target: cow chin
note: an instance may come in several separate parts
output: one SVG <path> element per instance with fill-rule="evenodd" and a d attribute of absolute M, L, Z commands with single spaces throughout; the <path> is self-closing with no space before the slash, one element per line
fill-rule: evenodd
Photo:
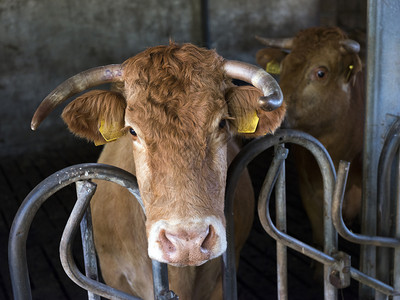
<path fill-rule="evenodd" d="M 148 253 L 150 258 L 157 261 L 179 267 L 188 266 L 199 266 L 210 260 L 219 256 L 226 251 L 227 244 L 225 227 L 220 219 L 214 216 L 208 216 L 208 217 L 196 219 L 195 218 L 174 220 L 160 220 L 154 223 L 151 227 L 148 236 Z"/>

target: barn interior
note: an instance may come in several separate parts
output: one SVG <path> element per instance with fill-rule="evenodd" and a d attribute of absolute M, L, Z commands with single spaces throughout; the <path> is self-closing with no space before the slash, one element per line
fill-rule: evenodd
<path fill-rule="evenodd" d="M 73 137 L 60 118 L 62 108 L 56 108 L 36 132 L 30 129 L 31 118 L 41 100 L 60 83 L 72 75 L 92 67 L 121 62 L 149 47 L 168 43 L 172 40 L 179 43 L 190 43 L 216 50 L 222 57 L 256 64 L 255 53 L 263 47 L 254 36 L 283 37 L 293 36 L 300 30 L 316 26 L 339 26 L 361 44 L 361 55 L 367 70 L 367 103 L 365 161 L 363 199 L 372 198 L 363 208 L 363 216 L 354 229 L 367 235 L 376 235 L 378 162 L 388 130 L 400 116 L 399 86 L 400 44 L 400 27 L 396 19 L 400 12 L 400 4 L 395 0 L 384 1 L 342 0 L 327 1 L 319 0 L 259 0 L 245 1 L 233 0 L 115 1 L 103 0 L 99 1 L 3 0 L 0 4 L 1 35 L 0 93 L 3 103 L 0 115 L 0 299 L 13 299 L 7 259 L 9 231 L 18 208 L 30 191 L 46 177 L 61 169 L 78 163 L 95 162 L 102 148 Z M 76 199 L 74 187 L 69 186 L 50 198 L 39 211 L 30 230 L 27 246 L 28 263 L 33 299 L 87 299 L 87 293 L 70 281 L 61 266 L 58 249 L 62 231 Z M 248 241 L 243 249 L 237 275 L 238 299 L 286 299 L 278 298 L 276 260 L 276 241 L 267 234 L 256 217 Z M 315 261 L 288 248 L 288 299 L 324 299 L 322 279 L 313 277 Z M 289 155 L 286 165 L 288 232 L 307 244 L 312 244 L 311 227 L 301 203 L 293 158 Z M 379 277 L 379 272 L 400 274 L 398 270 L 376 270 L 376 264 L 367 260 L 380 261 L 376 257 L 376 247 L 367 246 L 367 254 L 360 255 L 361 246 L 339 237 L 340 250 L 350 254 L 352 267 L 362 270 L 373 277 Z M 249 169 L 257 195 L 273 156 L 272 151 L 266 151 L 249 164 Z M 350 286 L 338 292 L 338 299 L 386 299 L 383 295 L 352 280 Z M 74 253 L 78 262 L 83 259 L 78 241 Z M 391 182 L 398 183 L 398 170 L 393 166 Z M 394 205 L 392 216 L 395 220 L 400 215 L 398 206 Z M 400 259 L 397 245 L 392 264 Z M 400 283 L 392 280 L 388 284 L 394 284 L 399 291 Z M 392 193 L 398 198 L 398 190 Z"/>

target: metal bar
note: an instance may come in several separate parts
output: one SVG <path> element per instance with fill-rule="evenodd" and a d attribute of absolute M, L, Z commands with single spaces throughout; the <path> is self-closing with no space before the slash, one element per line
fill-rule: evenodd
<path fill-rule="evenodd" d="M 154 260 L 152 260 L 153 281 L 154 299 L 157 300 L 159 296 L 160 295 L 164 292 L 168 291 L 169 289 L 168 274 L 168 269 L 166 265 Z"/>
<path fill-rule="evenodd" d="M 334 270 L 339 272 L 343 272 L 341 262 L 333 257 L 322 252 L 278 230 L 273 223 L 270 217 L 269 208 L 269 201 L 272 189 L 277 179 L 282 163 L 282 155 L 275 155 L 262 187 L 259 198 L 258 210 L 261 223 L 264 229 L 275 239 L 280 241 L 287 246 L 315 260 L 320 262 Z M 390 296 L 400 295 L 400 292 L 395 290 L 390 286 L 355 269 L 350 266 L 349 270 L 351 277 L 364 284 L 375 289 L 380 292 Z M 343 165 L 342 168 L 340 178 L 338 177 L 337 185 L 344 185 L 345 183 L 346 174 L 343 170 Z M 344 187 L 334 189 L 340 191 L 344 190 Z M 324 300 L 331 299 L 325 295 Z"/>
<path fill-rule="evenodd" d="M 158 262 L 159 261 L 152 260 L 153 281 L 154 299 L 157 300 L 174 300 L 172 299 L 178 300 L 179 298 L 173 291 L 169 290 L 168 272 L 168 268 L 167 264 Z"/>
<path fill-rule="evenodd" d="M 201 30 L 202 42 L 201 44 L 203 47 L 210 48 L 210 38 L 209 19 L 209 9 L 208 0 L 202 0 L 200 1 L 201 9 L 200 7 L 201 15 Z"/>
<path fill-rule="evenodd" d="M 314 156 L 319 163 L 323 179 L 324 185 L 323 211 L 324 237 L 324 252 L 332 255 L 337 251 L 338 243 L 338 236 L 336 231 L 334 228 L 332 220 L 332 201 L 334 186 L 336 177 L 335 171 L 329 170 L 330 164 L 330 156 L 325 156 L 325 153 L 318 154 L 318 152 L 313 152 Z M 324 264 L 324 299 L 327 300 L 331 299 L 333 300 L 338 298 L 337 289 L 330 283 L 329 279 L 332 272 L 332 267 L 327 264 Z"/>
<path fill-rule="evenodd" d="M 323 175 L 324 193 L 324 205 L 330 213 L 330 210 L 334 184 L 336 175 L 332 161 L 329 155 L 320 142 L 311 136 L 303 132 L 292 130 L 278 129 L 273 136 L 266 136 L 262 138 L 254 140 L 245 146 L 239 154 L 235 158 L 228 169 L 227 186 L 226 198 L 225 205 L 233 200 L 233 188 L 236 184 L 241 173 L 250 161 L 251 161 L 261 152 L 275 145 L 283 143 L 295 143 L 308 149 L 316 158 Z M 283 233 L 282 235 L 289 240 L 284 244 L 292 248 L 295 244 L 296 249 L 302 253 L 307 252 L 309 256 L 326 265 L 324 268 L 324 289 L 325 299 L 337 299 L 337 291 L 335 287 L 329 283 L 328 279 L 330 274 L 330 265 L 335 261 L 332 257 L 317 250 L 300 241 L 294 239 Z M 334 253 L 337 246 L 337 236 L 332 223 L 324 229 L 326 230 L 325 244 L 324 249 L 325 253 Z M 276 237 L 281 236 L 279 233 Z"/>
<path fill-rule="evenodd" d="M 91 213 L 89 204 L 80 224 L 82 245 L 84 261 L 85 271 L 86 276 L 96 281 L 99 281 L 95 248 L 94 246 L 93 231 Z M 77 197 L 78 199 L 82 197 L 86 196 L 86 191 L 85 182 L 79 180 L 76 184 Z M 88 300 L 100 300 L 100 296 L 88 291 Z M 96 186 L 93 182 L 94 186 L 95 190 Z"/>
<path fill-rule="evenodd" d="M 140 298 L 135 297 L 96 281 L 82 274 L 79 270 L 74 261 L 72 251 L 73 242 L 77 232 L 80 223 L 90 202 L 91 198 L 95 191 L 95 185 L 89 181 L 86 181 L 80 185 L 80 196 L 77 200 L 67 222 L 63 232 L 59 248 L 61 263 L 66 273 L 70 278 L 73 281 L 79 286 L 87 290 L 92 293 L 111 299 L 116 298 L 130 300 L 139 300 Z"/>
<path fill-rule="evenodd" d="M 24 200 L 16 214 L 10 232 L 8 250 L 10 275 L 13 291 L 14 299 L 21 300 L 32 299 L 26 255 L 26 243 L 28 232 L 34 217 L 41 206 L 49 197 L 61 189 L 70 184 L 79 180 L 86 180 L 95 178 L 115 182 L 127 188 L 136 198 L 143 207 L 136 179 L 132 174 L 117 168 L 108 165 L 96 164 L 82 164 L 63 169 L 55 173 L 44 180 L 33 189 Z"/>
<path fill-rule="evenodd" d="M 334 224 L 339 233 L 345 238 L 356 243 L 375 243 L 380 245 L 382 242 L 387 246 L 393 241 L 388 242 L 389 238 L 377 237 L 373 237 L 354 234 L 348 230 L 343 221 L 341 211 L 346 182 L 350 164 L 348 162 L 340 161 L 338 170 L 338 174 L 333 198 L 332 209 Z M 366 286 L 374 288 L 377 292 L 375 297 L 384 297 L 397 295 L 399 294 L 399 290 L 384 283 L 353 268 L 350 268 L 350 275 L 356 280 L 366 285 Z"/>
<path fill-rule="evenodd" d="M 397 166 L 395 199 L 396 203 L 395 226 L 395 237 L 400 239 L 400 148 L 398 148 L 397 153 Z M 393 273 L 394 289 L 400 291 L 400 247 L 396 247 L 394 251 L 393 268 Z M 400 296 L 395 296 L 392 300 L 400 300 Z"/>
<path fill-rule="evenodd" d="M 224 207 L 224 211 L 226 222 L 226 228 L 227 250 L 222 255 L 222 276 L 223 299 L 226 300 L 236 300 L 237 298 L 236 266 L 234 243 L 234 220 L 233 213 L 235 189 L 237 185 L 237 182 L 243 170 L 247 167 L 248 162 L 241 163 L 243 162 L 236 157 L 232 162 L 228 168 L 227 174 Z"/>
<path fill-rule="evenodd" d="M 356 234 L 350 231 L 345 224 L 342 217 L 342 210 L 343 196 L 344 194 L 348 171 L 349 171 L 350 163 L 344 161 L 340 161 L 338 171 L 337 182 L 333 198 L 332 208 L 333 222 L 336 229 L 339 234 L 344 238 L 354 243 L 365 245 L 372 245 L 386 247 L 396 247 L 400 246 L 400 239 L 392 238 L 388 237 L 368 236 L 364 235 Z"/>
<path fill-rule="evenodd" d="M 279 155 L 275 155 L 261 189 L 259 197 L 258 208 L 258 213 L 262 226 L 267 233 L 276 240 L 289 247 L 305 255 L 306 255 L 319 262 L 330 266 L 334 264 L 336 260 L 329 255 L 306 244 L 301 241 L 294 238 L 276 228 L 271 219 L 269 209 L 269 203 L 271 194 L 279 173 L 282 167 L 282 163 L 285 158 L 283 153 Z"/>
<path fill-rule="evenodd" d="M 395 177 L 392 173 L 392 168 L 395 156 L 400 145 L 400 118 L 398 118 L 391 127 L 387 133 L 379 160 L 378 171 L 378 212 L 377 216 L 378 220 L 377 225 L 377 234 L 381 236 L 393 236 L 394 233 L 392 224 L 395 224 L 395 216 L 393 213 L 396 209 L 395 199 L 393 198 L 391 186 L 397 181 L 390 180 Z M 391 249 L 385 248 L 377 248 L 377 257 L 379 257 L 379 264 L 377 264 L 377 278 L 389 284 L 390 280 L 391 259 L 392 253 Z M 378 300 L 383 299 L 382 295 L 376 295 L 374 299 Z"/>
<path fill-rule="evenodd" d="M 227 185 L 227 200 L 231 197 L 232 192 L 229 188 L 231 184 L 236 182 L 240 174 L 240 170 L 244 169 L 250 161 L 254 159 L 258 154 L 276 144 L 285 143 L 296 143 L 310 150 L 317 159 L 321 169 L 326 178 L 323 178 L 325 186 L 332 185 L 335 178 L 335 172 L 329 156 L 319 142 L 307 134 L 293 130 L 278 130 L 274 136 L 270 136 L 255 140 L 245 146 L 241 152 L 232 163 L 228 170 L 228 176 L 227 180 L 230 184 Z M 335 267 L 340 266 L 340 262 L 331 256 L 312 247 L 296 239 L 277 229 L 270 219 L 269 208 L 268 203 L 273 185 L 277 180 L 278 172 L 282 165 L 282 157 L 279 155 L 275 155 L 261 190 L 259 200 L 259 214 L 260 220 L 265 230 L 275 239 L 285 245 L 323 264 L 327 267 L 340 272 L 341 270 L 336 270 Z M 392 287 L 351 267 L 350 274 L 352 278 L 387 295 L 392 296 L 398 295 L 400 293 Z M 342 171 L 339 179 L 339 175 L 337 185 L 342 187 L 335 187 L 335 193 L 339 194 L 344 191 L 345 180 Z M 327 300 L 337 297 L 337 292 L 329 293 L 333 286 L 325 295 L 324 299 Z M 336 253 L 334 249 L 327 253 Z M 329 190 L 332 192 L 332 186 Z M 267 201 L 260 201 L 263 199 Z M 332 202 L 331 206 L 334 206 Z"/>
<path fill-rule="evenodd" d="M 281 169 L 278 176 L 275 189 L 276 209 L 276 223 L 278 230 L 285 232 L 287 231 L 286 213 L 286 201 L 285 170 L 285 159 L 280 163 L 282 164 Z M 276 240 L 277 262 L 277 280 L 278 300 L 288 300 L 287 270 L 287 247 L 280 242 Z M 275 145 L 275 152 L 278 156 L 281 153 L 286 153 L 287 157 L 287 149 L 285 149 L 283 144 L 281 145 Z"/>
<path fill-rule="evenodd" d="M 393 121 L 393 116 L 400 116 L 400 108 L 398 96 L 400 92 L 400 74 L 394 66 L 400 61 L 400 54 L 398 47 L 400 40 L 400 26 L 398 26 L 398 17 L 400 13 L 400 2 L 396 0 L 379 1 L 375 0 L 368 0 L 367 43 L 368 47 L 367 66 L 366 105 L 366 111 L 363 163 L 363 190 L 362 223 L 361 233 L 370 236 L 376 235 L 377 189 L 377 177 L 378 161 L 383 143 L 384 136 Z M 361 246 L 360 266 L 362 271 L 371 276 L 376 277 L 376 250 L 374 246 Z M 373 290 L 360 286 L 360 299 L 373 299 Z"/>
<path fill-rule="evenodd" d="M 363 284 L 380 292 L 388 296 L 396 296 L 400 295 L 400 291 L 396 290 L 392 287 L 372 277 L 367 275 L 360 271 L 352 267 L 351 266 L 350 273 L 352 278 Z M 363 298 L 358 298 L 361 299 Z"/>

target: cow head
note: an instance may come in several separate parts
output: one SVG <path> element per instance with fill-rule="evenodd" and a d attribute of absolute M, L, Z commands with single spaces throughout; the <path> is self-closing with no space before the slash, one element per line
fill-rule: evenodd
<path fill-rule="evenodd" d="M 65 108 L 62 115 L 70 130 L 77 135 L 99 144 L 111 141 L 123 135 L 130 136 L 140 192 L 145 206 L 149 256 L 153 259 L 179 266 L 186 265 L 199 265 L 222 254 L 226 248 L 224 209 L 224 197 L 227 168 L 227 142 L 232 133 L 253 136 L 263 135 L 276 129 L 282 121 L 285 111 L 279 86 L 266 72 L 253 66 L 237 62 L 224 60 L 213 51 L 187 44 L 180 46 L 172 43 L 168 45 L 151 48 L 127 60 L 121 65 L 114 65 L 89 70 L 72 77 L 50 94 L 37 110 L 31 123 L 34 130 L 51 109 L 72 95 L 93 86 L 106 82 L 118 82 L 116 91 L 92 90 L 78 97 Z M 231 78 L 242 79 L 258 87 L 239 87 L 232 85 Z M 253 119 L 259 119 L 252 125 Z"/>
<path fill-rule="evenodd" d="M 318 136 L 318 130 L 329 130 L 329 125 L 334 123 L 349 107 L 351 90 L 362 67 L 358 54 L 360 47 L 358 43 L 350 39 L 338 28 L 331 28 L 317 27 L 300 31 L 295 38 L 275 39 L 257 38 L 263 43 L 271 48 L 262 49 L 257 54 L 257 63 L 267 69 L 279 70 L 280 76 L 280 85 L 284 94 L 284 98 L 287 105 L 287 122 L 290 127 L 306 131 Z"/>

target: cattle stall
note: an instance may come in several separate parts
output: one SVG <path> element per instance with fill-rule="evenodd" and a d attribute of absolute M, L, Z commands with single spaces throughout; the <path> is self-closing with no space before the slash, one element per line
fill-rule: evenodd
<path fill-rule="evenodd" d="M 42 207 L 35 218 L 29 233 L 27 247 L 28 264 L 33 298 L 40 299 L 47 297 L 53 297 L 59 299 L 84 299 L 88 296 L 66 276 L 60 265 L 58 250 L 59 241 L 70 213 L 75 203 L 75 191 L 73 186 L 69 186 L 53 195 Z M 238 299 L 266 299 L 266 295 L 273 297 L 277 294 L 275 264 L 276 256 L 275 241 L 265 233 L 260 222 L 256 220 L 247 244 L 243 250 L 239 267 L 237 285 Z M 13 172 L 22 179 L 17 182 L 9 182 L 4 192 L 9 206 L 13 206 L 13 212 L 18 208 L 15 201 L 21 202 L 25 196 L 33 186 L 30 180 L 37 181 L 61 169 L 80 162 L 94 162 L 97 158 L 98 149 L 83 143 L 79 143 L 74 147 L 65 152 L 62 148 L 49 156 L 42 153 L 32 154 L 19 161 L 9 159 L 2 161 L 2 173 Z M 312 278 L 311 260 L 288 248 L 288 265 L 293 268 L 288 269 L 288 291 L 290 299 L 320 299 L 323 295 L 322 287 L 317 285 Z M 290 189 L 287 194 L 288 208 L 288 231 L 296 237 L 309 243 L 311 239 L 310 228 L 300 202 L 299 197 L 295 189 Z M 249 168 L 253 178 L 256 192 L 261 189 L 262 184 L 261 180 L 267 173 L 273 152 L 267 150 L 258 155 L 250 164 Z M 290 155 L 286 163 L 287 172 L 286 185 L 291 186 L 296 186 L 295 171 Z M 74 244 L 74 256 L 79 268 L 83 271 L 83 262 L 82 251 L 79 238 Z M 357 287 L 353 282 L 351 287 L 344 290 L 342 294 L 351 299 L 355 298 L 357 294 Z M 2 288 L 6 299 L 11 298 L 11 287 L 9 283 Z M 352 257 L 357 257 L 357 252 L 343 240 L 346 252 L 352 253 Z M 2 269 L 2 274 L 7 274 L 6 265 Z M 274 218 L 274 206 L 272 202 L 272 218 Z M 9 215 L 7 222 L 11 222 L 13 215 Z M 77 152 L 77 145 L 82 150 Z M 46 234 L 42 234 L 42 230 L 46 230 Z"/>
<path fill-rule="evenodd" d="M 270 213 L 277 227 L 271 233 L 279 242 L 275 241 L 264 232 L 264 221 L 256 220 L 251 234 L 242 254 L 238 272 L 237 286 L 239 299 L 321 299 L 325 293 L 325 299 L 387 299 L 387 295 L 400 289 L 399 252 L 398 206 L 399 198 L 398 185 L 399 171 L 391 165 L 397 165 L 399 160 L 398 148 L 399 116 L 398 86 L 392 85 L 398 78 L 398 72 L 390 66 L 394 63 L 388 60 L 388 54 L 398 62 L 399 56 L 396 49 L 399 42 L 399 29 L 395 19 L 400 5 L 394 1 L 390 2 L 369 1 L 368 83 L 368 102 L 366 130 L 368 134 L 365 146 L 365 164 L 369 167 L 365 170 L 363 219 L 360 225 L 360 235 L 350 232 L 341 225 L 340 217 L 332 221 L 338 224 L 338 230 L 346 239 L 339 238 L 339 248 L 351 256 L 351 269 L 346 255 L 335 257 L 350 275 L 335 271 L 331 276 L 331 283 L 336 281 L 337 287 L 341 287 L 343 278 L 349 281 L 349 275 L 357 280 L 368 279 L 359 287 L 355 280 L 351 280 L 350 287 L 340 290 L 331 289 L 327 281 L 324 286 L 312 280 L 313 272 L 309 267 L 312 263 L 312 259 L 302 254 L 307 253 L 317 261 L 329 263 L 331 259 L 308 248 L 310 241 L 310 226 L 303 221 L 307 218 L 300 204 L 299 195 L 292 190 L 286 192 L 287 209 L 279 202 L 282 198 L 282 190 L 275 195 L 277 203 L 271 203 Z M 28 254 L 32 259 L 29 263 L 34 300 L 48 297 L 60 299 L 86 299 L 86 293 L 72 284 L 62 271 L 58 261 L 57 249 L 62 229 L 76 197 L 73 188 L 69 188 L 46 203 L 35 220 L 30 233 L 35 236 L 28 241 Z M 1 161 L 3 201 L 2 210 L 1 258 L 6 257 L 7 236 L 14 215 L 21 201 L 36 184 L 52 173 L 76 163 L 95 161 L 99 150 L 84 144 L 76 143 L 83 150 L 78 152 L 72 147 L 70 156 L 61 148 L 52 154 L 34 153 L 18 160 L 6 158 Z M 256 191 L 265 194 L 262 177 L 267 174 L 274 153 L 266 151 L 260 154 L 249 166 Z M 11 299 L 11 290 L 6 263 L 0 267 L 1 294 L 0 298 Z M 280 233 L 287 226 L 292 235 L 307 244 L 297 252 L 291 249 L 292 241 Z M 286 162 L 286 186 L 296 186 L 295 171 L 289 156 Z M 83 260 L 79 243 L 75 242 L 74 256 L 80 268 Z M 345 181 L 345 165 L 338 171 L 337 178 Z M 288 217 L 288 222 L 278 217 L 286 209 Z M 283 186 L 282 175 L 274 179 L 279 187 Z M 10 173 L 21 180 L 15 182 L 10 180 Z M 373 277 L 388 284 L 384 285 L 373 281 Z M 45 246 L 36 244 L 35 239 L 43 241 Z M 285 157 L 284 150 L 277 148 L 278 153 Z M 339 199 L 339 187 L 333 198 Z M 35 262 L 36 257 L 43 259 L 44 263 Z M 372 277 L 367 278 L 355 269 Z M 392 203 L 387 203 L 386 198 L 393 199 Z M 55 282 L 55 288 L 51 287 L 49 282 Z M 290 139 L 286 142 L 290 152 Z M 330 182 L 332 192 L 336 187 Z M 284 262 L 287 250 L 288 262 Z M 387 182 L 394 182 L 388 188 Z M 375 292 L 371 285 L 381 292 Z M 386 45 L 381 50 L 380 43 Z M 288 264 L 287 272 L 283 267 Z M 395 238 L 378 238 L 390 236 Z M 279 263 L 276 270 L 276 259 Z M 336 203 L 333 207 L 338 211 Z M 378 107 L 377 102 L 383 103 Z"/>

